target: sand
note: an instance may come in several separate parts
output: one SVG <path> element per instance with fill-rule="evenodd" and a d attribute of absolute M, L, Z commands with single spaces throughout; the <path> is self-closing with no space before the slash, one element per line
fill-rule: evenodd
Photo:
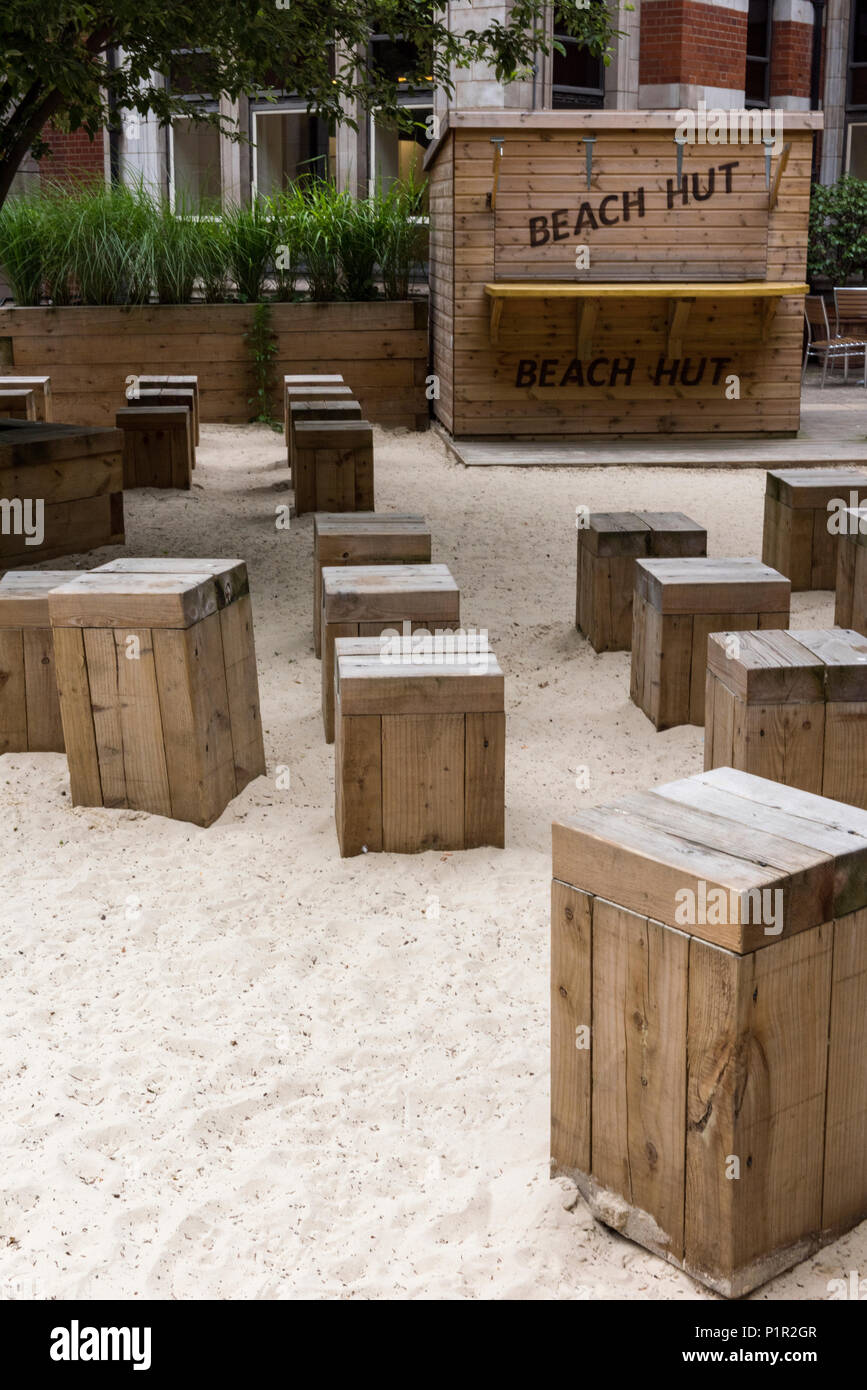
<path fill-rule="evenodd" d="M 628 653 L 596 657 L 574 628 L 575 507 L 682 509 L 708 525 L 712 554 L 759 553 L 763 475 L 752 471 L 466 469 L 453 462 L 436 436 L 376 431 L 377 506 L 427 514 L 438 560 L 449 564 L 462 588 L 464 622 L 486 628 L 507 677 L 507 850 L 339 859 L 332 815 L 332 750 L 323 743 L 319 710 L 320 666 L 311 653 L 311 518 L 276 529 L 275 508 L 288 501 L 281 438 L 262 427 L 204 427 L 193 492 L 127 494 L 127 555 L 242 556 L 250 566 L 268 775 L 252 784 L 208 831 L 146 814 L 70 807 L 65 759 L 55 754 L 0 757 L 2 1048 L 0 1295 L 44 1298 L 714 1298 L 682 1273 L 594 1222 L 570 1183 L 547 1177 L 549 828 L 552 817 L 701 769 L 702 730 L 689 727 L 658 734 L 628 699 Z M 759 1291 L 755 1298 L 826 1298 L 828 1280 L 867 1266 L 867 1224 Z M 829 594 L 795 596 L 793 626 L 832 622 Z M 120 549 L 97 552 L 88 563 L 113 559 Z"/>

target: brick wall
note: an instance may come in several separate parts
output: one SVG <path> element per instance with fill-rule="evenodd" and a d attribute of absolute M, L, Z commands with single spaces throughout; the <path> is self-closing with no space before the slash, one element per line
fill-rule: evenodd
<path fill-rule="evenodd" d="M 809 98 L 810 94 L 810 77 L 812 46 L 812 28 L 808 24 L 776 21 L 773 30 L 770 76 L 770 98 L 792 96 Z"/>
<path fill-rule="evenodd" d="M 44 136 L 53 151 L 39 162 L 42 180 L 79 179 L 93 177 L 104 177 L 105 167 L 105 144 L 107 137 L 106 132 L 99 132 L 92 141 L 85 131 L 77 131 L 69 134 L 46 128 Z"/>
<path fill-rule="evenodd" d="M 639 78 L 641 85 L 691 84 L 742 91 L 744 85 L 747 21 L 747 13 L 717 5 L 696 3 L 692 0 L 653 0 L 641 6 Z"/>

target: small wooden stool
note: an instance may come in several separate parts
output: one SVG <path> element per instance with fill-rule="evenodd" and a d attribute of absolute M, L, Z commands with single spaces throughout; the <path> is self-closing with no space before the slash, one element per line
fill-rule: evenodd
<path fill-rule="evenodd" d="M 345 857 L 369 851 L 412 853 L 433 849 L 455 850 L 504 845 L 505 716 L 503 675 L 491 651 L 434 652 L 421 661 L 397 638 L 394 653 L 384 653 L 381 637 L 338 638 L 335 644 L 335 815 L 341 854 Z"/>
<path fill-rule="evenodd" d="M 11 501 L 9 525 L 3 516 L 0 528 L 0 568 L 16 568 L 70 554 L 83 553 L 100 546 L 124 543 L 122 433 L 118 429 L 7 420 L 0 427 L 0 497 Z"/>
<path fill-rule="evenodd" d="M 54 647 L 48 611 L 48 592 L 76 578 L 77 571 L 9 571 L 0 581 L 0 752 L 65 752 L 55 672 Z"/>
<path fill-rule="evenodd" d="M 412 632 L 422 627 L 431 631 L 458 628 L 460 620 L 460 591 L 447 566 L 440 564 L 327 567 L 322 569 L 321 653 L 322 657 L 322 715 L 326 743 L 334 742 L 334 640 L 339 637 L 375 636 L 408 623 Z"/>
<path fill-rule="evenodd" d="M 145 407 L 120 409 L 116 413 L 116 426 L 124 432 L 123 455 L 123 477 L 125 490 L 148 487 L 191 489 L 191 417 L 188 407 L 150 405 Z"/>
<path fill-rule="evenodd" d="M 293 401 L 288 403 L 288 436 L 287 459 L 290 470 L 293 466 L 295 447 L 295 426 L 299 423 L 360 421 L 362 417 L 361 407 L 356 400 Z"/>
<path fill-rule="evenodd" d="M 352 401 L 354 397 L 351 388 L 344 383 L 342 378 L 336 379 L 325 377 L 320 377 L 304 382 L 284 382 L 284 431 L 287 447 L 291 446 L 289 427 L 289 407 L 293 402 L 316 401 L 334 401 L 341 400 Z"/>
<path fill-rule="evenodd" d="M 35 418 L 44 423 L 53 422 L 53 405 L 50 376 L 0 376 L 0 389 L 23 390 L 33 390 L 34 396 L 36 413 Z"/>
<path fill-rule="evenodd" d="M 139 375 L 138 380 L 139 389 L 157 389 L 166 388 L 170 389 L 191 390 L 193 394 L 192 406 L 193 418 L 193 447 L 198 447 L 200 440 L 200 399 L 198 377 L 194 375 L 148 375 Z"/>
<path fill-rule="evenodd" d="M 150 388 L 140 388 L 135 395 L 128 398 L 128 406 L 132 408 L 148 409 L 158 407 L 187 408 L 190 414 L 189 446 L 190 464 L 191 470 L 196 468 L 196 450 L 194 420 L 196 393 L 190 388 L 162 386 Z"/>
<path fill-rule="evenodd" d="M 317 422 L 294 424 L 294 450 L 292 458 L 292 474 L 297 515 L 312 511 L 349 512 L 374 510 L 374 467 L 372 426 L 364 419 L 346 422 Z"/>
<path fill-rule="evenodd" d="M 867 1163 L 863 1128 L 867 1104 L 867 813 L 726 767 L 584 812 L 553 827 L 551 982 L 551 1170 L 574 1179 L 596 1217 L 724 1295 L 738 1298 L 811 1254 L 867 1217 Z"/>
<path fill-rule="evenodd" d="M 703 725 L 707 659 L 707 640 L 710 632 L 788 627 L 791 585 L 787 579 L 753 558 L 684 558 L 636 560 L 630 697 L 660 730 L 688 723 Z"/>
<path fill-rule="evenodd" d="M 700 525 L 681 513 L 622 512 L 590 514 L 588 526 L 577 529 L 577 567 L 576 628 L 588 638 L 596 652 L 629 650 L 631 646 L 635 559 L 650 557 L 706 556 L 707 532 Z"/>
<path fill-rule="evenodd" d="M 37 405 L 35 392 L 31 389 L 0 389 L 0 418 L 23 420 L 37 420 Z"/>
<path fill-rule="evenodd" d="M 284 437 L 288 446 L 290 442 L 289 435 L 288 402 L 288 389 L 293 387 L 340 386 L 346 385 L 342 374 L 311 374 L 286 374 L 283 378 Z"/>
<path fill-rule="evenodd" d="M 829 503 L 836 502 L 855 507 L 867 499 L 867 474 L 850 469 L 804 469 L 800 470 L 776 470 L 767 472 L 762 559 L 791 580 L 793 591 L 834 589 L 837 563 L 837 535 L 829 527 Z"/>
<path fill-rule="evenodd" d="M 52 591 L 48 600 L 55 645 L 58 687 L 74 805 L 135 808 L 208 827 L 251 780 L 265 771 L 252 619 L 246 565 L 239 560 L 119 560 Z"/>
<path fill-rule="evenodd" d="M 832 629 L 720 634 L 709 637 L 705 733 L 705 768 L 729 766 L 867 809 L 867 638 L 849 630 Z"/>
<path fill-rule="evenodd" d="M 416 515 L 370 512 L 348 513 L 314 513 L 313 548 L 314 582 L 313 617 L 314 647 L 316 658 L 321 657 L 321 618 L 322 602 L 321 571 L 323 566 L 374 565 L 429 563 L 431 558 L 431 534 L 424 517 Z"/>
<path fill-rule="evenodd" d="M 834 621 L 837 626 L 853 629 L 867 636 L 867 506 L 857 509 L 848 509 L 844 520 L 845 528 L 837 538 L 837 565 Z"/>

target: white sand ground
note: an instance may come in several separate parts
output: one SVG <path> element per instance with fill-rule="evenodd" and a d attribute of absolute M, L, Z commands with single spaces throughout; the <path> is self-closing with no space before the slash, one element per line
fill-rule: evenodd
<path fill-rule="evenodd" d="M 245 557 L 251 572 L 268 768 L 208 831 L 139 813 L 70 808 L 65 760 L 56 754 L 0 757 L 2 971 L 0 1292 L 8 1296 L 158 1298 L 434 1297 L 703 1299 L 713 1297 L 668 1264 L 595 1224 L 569 1184 L 547 1177 L 549 828 L 552 817 L 700 769 L 702 731 L 687 727 L 658 735 L 628 699 L 628 655 L 595 656 L 574 629 L 575 507 L 683 509 L 708 525 L 712 554 L 759 553 L 763 482 L 759 472 L 467 470 L 450 461 L 436 436 L 376 432 L 377 506 L 421 512 L 432 521 L 436 560 L 449 563 L 463 590 L 464 622 L 486 627 L 508 678 L 507 850 L 339 859 L 332 817 L 332 753 L 321 737 L 318 665 L 311 652 L 311 519 L 275 530 L 274 507 L 287 500 L 281 438 L 260 427 L 205 427 L 193 493 L 127 495 L 127 554 Z M 867 1267 L 867 1224 L 760 1291 L 757 1298 L 827 1298 L 827 1280 Z M 795 627 L 832 621 L 829 594 L 795 597 Z M 589 768 L 588 790 L 575 788 L 578 767 Z M 289 768 L 290 786 L 278 786 L 277 767 Z"/>

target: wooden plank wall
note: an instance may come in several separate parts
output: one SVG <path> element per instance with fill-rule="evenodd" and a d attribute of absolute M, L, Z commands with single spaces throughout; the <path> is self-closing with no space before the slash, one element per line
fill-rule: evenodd
<path fill-rule="evenodd" d="M 115 411 L 124 405 L 124 383 L 128 374 L 198 374 L 202 421 L 240 423 L 250 419 L 253 387 L 250 353 L 243 336 L 251 324 L 253 309 L 250 305 L 193 305 L 183 306 L 52 308 L 16 308 L 0 310 L 0 347 L 6 337 L 5 372 L 51 375 L 55 420 L 68 423 L 113 424 Z M 313 371 L 341 373 L 358 398 L 366 418 L 383 425 L 424 430 L 429 422 L 424 380 L 428 370 L 427 302 L 419 300 L 407 302 L 273 304 L 271 317 L 278 348 L 274 369 L 278 384 L 283 374 Z M 276 416 L 281 415 L 279 393 L 272 405 Z"/>
<path fill-rule="evenodd" d="M 449 431 L 453 429 L 454 409 L 453 337 L 454 327 L 455 255 L 454 182 L 454 144 L 449 135 L 446 145 L 430 171 L 429 190 L 431 227 L 430 232 L 430 255 L 431 333 L 434 370 L 439 378 L 439 398 L 436 404 L 436 414 Z"/>
<path fill-rule="evenodd" d="M 501 130 L 491 126 L 449 131 L 429 171 L 443 190 L 453 169 L 453 246 L 439 220 L 449 218 L 447 195 L 432 202 L 431 270 L 434 370 L 443 382 L 453 372 L 453 395 L 436 402 L 436 415 L 456 436 L 523 437 L 675 433 L 718 434 L 791 433 L 799 428 L 803 301 L 798 295 L 781 299 L 766 341 L 762 340 L 762 300 L 701 300 L 691 308 L 674 383 L 667 379 L 675 360 L 667 357 L 668 300 L 657 298 L 605 299 L 601 304 L 588 362 L 603 359 L 592 373 L 599 384 L 559 383 L 576 356 L 576 302 L 553 299 L 505 302 L 496 348 L 489 343 L 489 305 L 483 286 L 491 280 L 542 279 L 726 280 L 754 278 L 801 281 L 805 272 L 811 141 L 808 129 L 784 134 L 792 146 L 775 209 L 769 213 L 762 145 L 687 145 L 682 166 L 691 190 L 693 173 L 705 192 L 709 167 L 718 169 L 714 198 L 667 211 L 666 180 L 676 180 L 676 148 L 671 130 L 596 129 L 592 185 L 587 192 L 584 154 L 577 129 Z M 576 270 L 574 229 L 582 202 L 598 211 L 602 198 L 616 191 L 621 202 L 606 205 L 609 218 L 620 212 L 621 225 L 592 228 L 586 216 L 579 240 L 590 247 L 591 271 Z M 550 215 L 557 208 L 568 209 L 568 237 L 529 248 L 529 217 Z M 486 207 L 492 183 L 491 136 L 506 137 L 495 214 Z M 645 217 L 622 223 L 622 194 L 644 187 Z M 450 273 L 453 277 L 454 351 L 449 353 L 446 336 Z M 535 362 L 537 381 L 518 386 L 520 361 Z M 739 376 L 740 399 L 726 399 L 725 377 Z M 719 166 L 737 160 L 728 194 Z M 553 361 L 544 386 L 537 380 L 541 360 Z"/>

